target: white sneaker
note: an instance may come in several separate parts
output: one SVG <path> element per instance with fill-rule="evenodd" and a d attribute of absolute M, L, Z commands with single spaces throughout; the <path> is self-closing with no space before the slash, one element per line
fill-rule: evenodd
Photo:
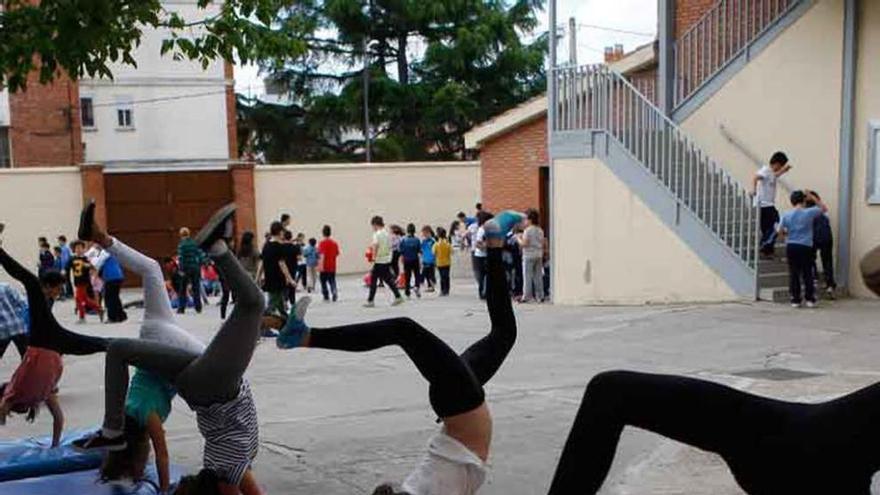
<path fill-rule="evenodd" d="M 367 302 L 362 306 L 365 308 L 373 308 L 375 307 L 375 303 L 373 302 Z"/>
<path fill-rule="evenodd" d="M 797 309 L 801 308 L 801 304 L 799 303 L 791 303 L 791 307 Z"/>
<path fill-rule="evenodd" d="M 810 309 L 816 308 L 817 307 L 817 303 L 816 302 L 808 301 L 806 303 L 806 307 Z"/>

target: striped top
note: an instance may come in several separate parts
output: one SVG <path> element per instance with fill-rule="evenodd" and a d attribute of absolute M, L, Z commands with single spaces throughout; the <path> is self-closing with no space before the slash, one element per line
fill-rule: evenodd
<path fill-rule="evenodd" d="M 259 447 L 259 438 L 257 412 L 250 388 L 246 380 L 242 380 L 238 396 L 234 399 L 224 403 L 218 403 L 205 407 L 190 405 L 196 413 L 198 428 L 205 441 L 203 460 L 204 467 L 213 470 L 222 481 L 238 487 L 255 457 Z"/>

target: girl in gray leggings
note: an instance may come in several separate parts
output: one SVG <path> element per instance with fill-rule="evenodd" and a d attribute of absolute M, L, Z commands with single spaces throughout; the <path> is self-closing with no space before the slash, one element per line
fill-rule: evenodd
<path fill-rule="evenodd" d="M 75 442 L 75 446 L 81 450 L 119 450 L 125 448 L 124 427 L 124 408 L 129 380 L 128 367 L 133 366 L 153 372 L 173 384 L 179 394 L 196 413 L 198 427 L 205 440 L 203 471 L 197 476 L 183 479 L 177 493 L 206 490 L 237 493 L 236 489 L 246 495 L 262 494 L 250 469 L 258 449 L 258 425 L 255 405 L 249 386 L 242 377 L 250 362 L 259 337 L 261 316 L 265 308 L 263 294 L 229 249 L 224 239 L 231 236 L 231 218 L 236 207 L 230 205 L 216 213 L 195 239 L 214 261 L 238 299 L 234 309 L 203 353 L 139 339 L 121 339 L 112 341 L 106 354 L 105 387 L 105 416 L 102 430 Z"/>

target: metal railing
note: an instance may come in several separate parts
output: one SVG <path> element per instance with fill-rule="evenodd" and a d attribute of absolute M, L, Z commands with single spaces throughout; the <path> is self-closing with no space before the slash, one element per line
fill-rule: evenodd
<path fill-rule="evenodd" d="M 621 145 L 676 197 L 680 205 L 694 213 L 714 235 L 752 269 L 757 269 L 759 236 L 758 213 L 753 194 L 735 179 L 704 151 L 681 129 L 622 76 L 601 65 L 556 69 L 553 73 L 557 90 L 557 106 L 552 115 L 553 132 L 602 130 Z"/>
<path fill-rule="evenodd" d="M 700 89 L 702 85 L 716 74 L 731 60 L 736 57 L 790 10 L 802 0 L 720 0 L 698 21 L 675 41 L 675 78 L 674 105 L 678 106 Z"/>

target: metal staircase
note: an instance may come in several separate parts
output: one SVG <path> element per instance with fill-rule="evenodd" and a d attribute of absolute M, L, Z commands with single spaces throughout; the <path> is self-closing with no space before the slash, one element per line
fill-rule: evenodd
<path fill-rule="evenodd" d="M 679 127 L 623 77 L 602 65 L 558 69 L 554 71 L 557 107 L 552 114 L 554 140 L 579 139 L 586 133 L 589 137 L 587 144 L 593 155 L 603 160 L 622 179 L 712 268 L 723 277 L 734 290 L 742 296 L 757 297 L 758 241 L 758 210 L 754 205 L 754 195 L 706 153 Z"/>
<path fill-rule="evenodd" d="M 745 65 L 764 48 L 787 26 L 794 22 L 813 4 L 815 0 L 720 0 L 674 42 L 674 76 L 673 105 L 676 121 L 686 117 L 700 102 L 699 93 L 706 93 L 702 99 L 709 97 L 720 84 Z"/>

